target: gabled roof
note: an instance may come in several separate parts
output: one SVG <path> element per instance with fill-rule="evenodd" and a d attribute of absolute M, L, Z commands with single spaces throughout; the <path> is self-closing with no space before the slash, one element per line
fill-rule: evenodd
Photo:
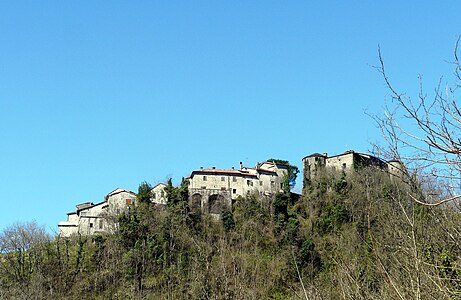
<path fill-rule="evenodd" d="M 153 187 L 152 186 L 152 190 L 161 185 L 166 186 L 168 185 L 162 182 L 157 184 Z"/>
<path fill-rule="evenodd" d="M 303 161 L 305 158 L 318 157 L 326 157 L 324 158 L 328 157 L 324 154 L 316 153 L 314 153 L 309 155 L 304 157 L 303 156 Z"/>
<path fill-rule="evenodd" d="M 259 168 L 259 167 L 257 168 L 246 168 L 249 169 L 254 170 L 258 172 L 269 173 L 277 174 L 276 171 L 271 170 L 267 169 Z"/>
<path fill-rule="evenodd" d="M 289 168 L 287 167 L 289 166 L 283 163 L 279 163 L 272 161 L 265 161 L 261 163 L 258 165 L 269 164 L 273 164 L 271 165 L 275 166 L 279 168 L 281 167 L 285 168 Z"/>
<path fill-rule="evenodd" d="M 135 196 L 136 196 L 136 193 L 133 192 L 122 188 L 116 188 L 116 189 L 107 194 L 105 197 L 106 201 L 108 198 L 108 197 L 113 196 L 120 193 L 125 192 L 129 193 Z"/>
<path fill-rule="evenodd" d="M 92 207 L 90 206 L 94 205 L 93 202 L 83 202 L 85 203 L 80 203 L 76 205 L 77 211 L 84 209 L 88 207 Z"/>
<path fill-rule="evenodd" d="M 90 209 L 103 204 L 106 204 L 106 201 L 103 201 L 95 204 L 91 203 L 92 205 L 84 207 L 85 208 L 79 209 L 78 209 L 76 213 L 78 213 L 82 211 Z"/>

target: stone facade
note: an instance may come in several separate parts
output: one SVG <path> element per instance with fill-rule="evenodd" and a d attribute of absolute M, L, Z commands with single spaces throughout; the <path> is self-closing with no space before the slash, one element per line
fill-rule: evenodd
<path fill-rule="evenodd" d="M 256 194 L 266 197 L 271 197 L 276 193 L 283 189 L 283 182 L 284 176 L 287 176 L 288 171 L 286 166 L 277 164 L 272 162 L 265 162 L 261 164 L 257 164 L 255 168 L 244 167 L 241 163 L 239 169 L 220 169 L 212 168 L 193 171 L 189 179 L 189 191 L 191 207 L 196 209 L 199 208 L 204 212 L 214 214 L 219 214 L 225 209 L 231 207 L 233 200 L 240 196 L 245 196 L 249 194 Z"/>
<path fill-rule="evenodd" d="M 262 199 L 270 199 L 278 192 L 283 191 L 288 174 L 288 166 L 271 162 L 257 163 L 254 168 L 246 167 L 241 164 L 239 169 L 231 169 L 201 168 L 192 172 L 188 179 L 189 199 L 191 210 L 198 210 L 219 217 L 224 210 L 231 209 L 233 203 L 237 198 L 256 194 Z M 67 220 L 59 223 L 59 234 L 64 237 L 77 234 L 86 235 L 101 233 L 113 233 L 118 226 L 115 217 L 135 203 L 136 194 L 130 191 L 119 188 L 106 195 L 103 202 L 94 204 L 90 201 L 76 205 L 76 211 L 67 214 Z M 363 166 L 374 166 L 379 169 L 387 171 L 393 180 L 397 178 L 402 179 L 406 173 L 404 165 L 397 161 L 386 162 L 371 155 L 347 150 L 345 153 L 329 157 L 326 153 L 322 154 L 316 153 L 302 158 L 305 184 L 325 170 L 336 172 L 343 172 L 347 174 Z M 151 189 L 151 200 L 154 204 L 167 205 L 167 200 L 165 191 L 166 183 L 159 183 Z"/>
<path fill-rule="evenodd" d="M 164 189 L 166 186 L 166 184 L 164 183 L 159 183 L 152 188 L 151 193 L 152 195 L 151 200 L 152 202 L 157 204 L 166 205 L 167 203 L 166 195 Z"/>
<path fill-rule="evenodd" d="M 322 154 L 316 153 L 307 156 L 302 159 L 304 175 L 305 180 L 310 180 L 316 177 L 322 170 L 329 170 L 333 172 L 343 172 L 347 174 L 359 168 L 366 166 L 374 166 L 379 169 L 389 172 L 392 178 L 399 177 L 397 178 L 402 178 L 405 171 L 403 164 L 397 161 L 391 161 L 387 162 L 380 159 L 369 154 L 361 153 L 350 150 L 341 154 L 328 157 L 327 153 Z"/>
<path fill-rule="evenodd" d="M 87 202 L 76 205 L 76 211 L 68 213 L 67 221 L 63 221 L 58 224 L 59 231 L 59 235 L 63 237 L 67 237 L 78 234 L 85 235 L 90 235 L 100 233 L 112 233 L 116 228 L 117 224 L 113 218 L 124 211 L 133 204 L 136 198 L 136 194 L 124 189 L 118 188 L 105 196 L 102 202 L 95 204 L 91 202 Z"/>
<path fill-rule="evenodd" d="M 388 162 L 388 171 L 390 175 L 391 180 L 402 180 L 406 183 L 406 177 L 404 177 L 408 174 L 404 164 L 401 162 L 396 160 L 392 160 Z"/>
<path fill-rule="evenodd" d="M 230 209 L 232 204 L 232 200 L 231 193 L 230 189 L 222 190 L 224 189 L 201 189 L 189 188 L 190 201 L 192 210 L 196 210 L 198 209 L 206 213 L 219 215 L 224 209 Z"/>

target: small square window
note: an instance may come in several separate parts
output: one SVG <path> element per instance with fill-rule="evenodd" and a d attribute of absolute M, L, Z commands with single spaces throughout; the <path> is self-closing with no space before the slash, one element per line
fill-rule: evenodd
<path fill-rule="evenodd" d="M 225 181 L 225 177 L 223 177 L 225 176 L 221 177 L 221 181 Z"/>
<path fill-rule="evenodd" d="M 203 176 L 203 181 L 207 181 L 207 176 Z"/>

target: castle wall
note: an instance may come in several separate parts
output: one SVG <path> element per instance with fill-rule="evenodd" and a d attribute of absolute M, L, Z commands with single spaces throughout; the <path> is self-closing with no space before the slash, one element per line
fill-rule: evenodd
<path fill-rule="evenodd" d="M 211 189 L 193 188 L 189 188 L 189 192 L 191 204 L 191 207 L 199 208 L 197 207 L 198 203 L 193 203 L 195 199 L 200 199 L 200 209 L 206 213 L 216 214 L 220 214 L 223 210 L 231 208 L 232 204 L 232 198 L 230 189 Z M 196 196 L 200 195 L 200 197 Z M 210 202 L 213 201 L 213 203 Z"/>
<path fill-rule="evenodd" d="M 304 175 L 303 188 L 304 189 L 310 181 L 318 175 L 320 170 L 326 170 L 336 172 L 344 172 L 347 174 L 362 167 L 373 166 L 380 170 L 388 172 L 391 180 L 397 179 L 402 180 L 405 176 L 406 172 L 405 167 L 400 161 L 392 161 L 386 162 L 378 158 L 371 155 L 352 151 L 348 151 L 342 154 L 330 157 L 325 154 L 322 155 L 317 153 L 311 155 L 303 158 L 303 171 Z"/>
<path fill-rule="evenodd" d="M 347 154 L 330 157 L 326 159 L 325 167 L 328 169 L 332 170 L 333 172 L 338 171 L 343 171 L 347 173 L 354 169 L 354 153 L 347 153 Z"/>
<path fill-rule="evenodd" d="M 404 179 L 406 173 L 406 169 L 402 162 L 396 161 L 390 161 L 388 164 L 388 171 L 390 175 L 391 180 L 393 180 L 393 181 L 397 179 L 402 180 Z"/>
<path fill-rule="evenodd" d="M 325 168 L 326 160 L 324 156 L 320 156 L 315 155 L 317 156 L 311 156 L 303 158 L 302 163 L 303 161 L 303 170 L 304 178 L 310 180 L 317 176 L 319 171 L 324 169 Z"/>

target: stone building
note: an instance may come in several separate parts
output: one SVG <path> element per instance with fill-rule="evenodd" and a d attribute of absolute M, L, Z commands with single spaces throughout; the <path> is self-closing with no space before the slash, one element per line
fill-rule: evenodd
<path fill-rule="evenodd" d="M 245 167 L 240 163 L 240 169 L 215 169 L 217 168 L 194 170 L 188 178 L 189 182 L 189 193 L 192 209 L 201 209 L 204 213 L 219 214 L 225 209 L 231 207 L 233 200 L 240 196 L 245 196 L 249 194 L 257 194 L 263 197 L 271 197 L 276 193 L 283 189 L 284 179 L 288 172 L 289 167 L 272 162 L 266 162 L 258 164 L 253 168 Z"/>
<path fill-rule="evenodd" d="M 100 233 L 112 233 L 116 228 L 117 224 L 114 218 L 132 205 L 136 199 L 136 193 L 121 188 L 117 188 L 105 196 L 103 201 L 95 204 L 91 202 L 87 202 L 76 205 L 76 211 L 67 214 L 67 221 L 62 221 L 58 223 L 59 235 L 63 237 L 68 237 L 76 234 L 89 235 Z"/>
<path fill-rule="evenodd" d="M 372 155 L 353 151 L 352 149 L 341 154 L 333 156 L 328 156 L 327 153 L 322 154 L 316 153 L 307 156 L 302 159 L 303 164 L 304 178 L 306 180 L 310 180 L 316 177 L 322 170 L 329 170 L 333 172 L 342 171 L 346 174 L 365 166 L 374 166 L 379 169 L 389 172 L 391 178 L 402 178 L 405 171 L 404 165 L 400 162 L 395 160 L 387 162 Z"/>
<path fill-rule="evenodd" d="M 152 196 L 151 201 L 154 203 L 159 204 L 166 205 L 167 203 L 166 195 L 164 189 L 166 186 L 166 184 L 164 183 L 159 183 L 152 188 L 151 192 Z"/>

